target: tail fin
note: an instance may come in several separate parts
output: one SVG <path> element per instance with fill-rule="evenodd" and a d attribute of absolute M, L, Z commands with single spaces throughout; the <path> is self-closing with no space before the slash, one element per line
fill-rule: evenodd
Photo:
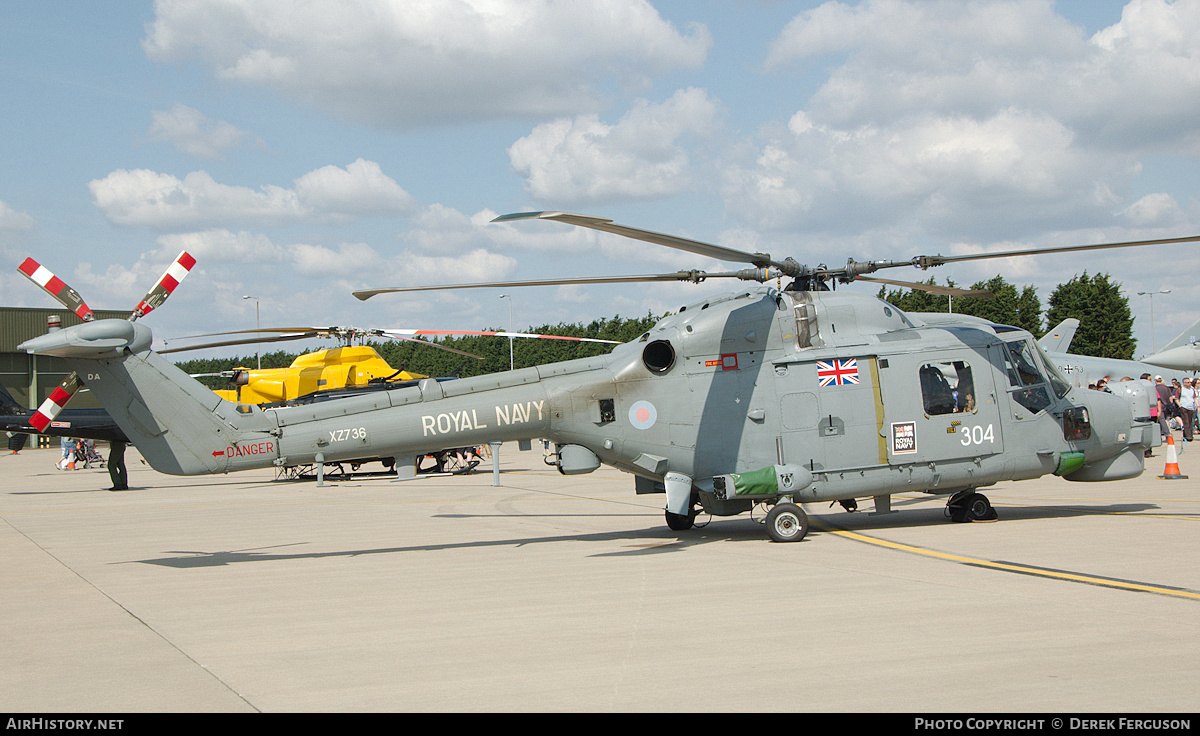
<path fill-rule="evenodd" d="M 101 320 L 53 332 L 25 342 L 17 348 L 31 353 L 55 355 L 64 358 L 154 470 L 168 474 L 189 475 L 240 469 L 225 450 L 248 441 L 269 439 L 277 427 L 256 407 L 242 406 L 225 401 L 164 358 L 149 350 L 152 337 L 148 327 L 124 320 Z"/>
<path fill-rule="evenodd" d="M 1176 337 L 1162 348 L 1160 352 L 1164 352 L 1174 348 L 1191 345 L 1200 339 L 1200 321 L 1197 321 L 1184 330 L 1181 334 Z"/>
<path fill-rule="evenodd" d="M 1058 325 L 1050 330 L 1039 340 L 1039 344 L 1046 352 L 1061 353 L 1067 353 L 1079 324 L 1079 319 L 1069 318 L 1064 320 Z"/>
<path fill-rule="evenodd" d="M 25 414 L 28 410 L 21 406 L 0 383 L 0 412 L 12 415 Z"/>

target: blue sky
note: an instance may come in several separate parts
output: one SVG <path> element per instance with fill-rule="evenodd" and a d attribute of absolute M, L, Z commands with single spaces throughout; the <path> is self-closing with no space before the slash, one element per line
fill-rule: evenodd
<path fill-rule="evenodd" d="M 8 3 L 0 12 L 0 124 L 0 304 L 47 307 L 52 303 L 15 270 L 31 254 L 81 292 L 93 308 L 130 308 L 183 247 L 199 264 L 166 306 L 146 319 L 158 339 L 253 327 L 256 295 L 263 326 L 338 325 L 448 329 L 507 328 L 509 303 L 494 289 L 353 299 L 355 288 L 728 267 L 695 256 L 552 223 L 487 224 L 497 213 L 549 209 L 605 216 L 625 224 L 816 264 L 1200 234 L 1200 1 L 882 0 L 847 2 L 572 0 L 253 2 L 246 0 L 162 0 L 156 3 Z M 1056 285 L 1083 271 L 1111 273 L 1132 300 L 1140 353 L 1162 345 L 1200 317 L 1199 245 L 957 265 L 931 273 L 963 285 L 1001 273 L 1016 285 L 1035 284 L 1044 301 Z M 511 292 L 514 327 L 664 312 L 730 286 L 713 280 L 704 284 L 527 288 Z M 1172 290 L 1154 300 L 1154 336 L 1145 291 Z M 888 277 L 919 280 L 931 274 L 894 269 Z"/>

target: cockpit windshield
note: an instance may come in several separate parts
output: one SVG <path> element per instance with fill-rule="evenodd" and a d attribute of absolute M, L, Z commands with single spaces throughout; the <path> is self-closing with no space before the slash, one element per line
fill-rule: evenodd
<path fill-rule="evenodd" d="M 1065 382 L 1061 381 L 1056 371 L 1047 374 L 1055 377 L 1058 381 L 1049 380 L 1041 369 L 1047 369 L 1049 364 L 1032 340 L 1018 340 L 1005 344 L 1005 363 L 1010 385 L 1010 393 L 1016 402 L 1035 414 L 1050 406 L 1052 402 L 1045 384 L 1049 382 L 1054 388 L 1056 394 L 1061 398 L 1069 387 Z M 1059 383 L 1064 389 L 1059 393 Z"/>
<path fill-rule="evenodd" d="M 1051 387 L 1055 394 L 1060 399 L 1064 397 L 1071 387 L 1069 382 L 1059 369 L 1049 358 L 1043 349 L 1037 343 L 1033 343 L 1034 350 L 1042 364 L 1045 373 L 1049 380 Z"/>

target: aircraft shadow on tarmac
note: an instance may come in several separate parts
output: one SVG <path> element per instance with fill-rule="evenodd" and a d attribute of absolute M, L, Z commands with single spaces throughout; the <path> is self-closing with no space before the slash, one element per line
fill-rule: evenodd
<path fill-rule="evenodd" d="M 756 520 L 739 517 L 715 523 L 698 523 L 696 528 L 679 533 L 662 527 L 595 533 L 567 533 L 558 535 L 320 552 L 276 552 L 266 551 L 309 544 L 305 542 L 242 550 L 210 552 L 192 551 L 169 551 L 167 557 L 129 561 L 183 569 L 215 567 L 244 563 L 265 563 L 281 561 L 471 549 L 518 547 L 535 544 L 584 542 L 632 542 L 619 550 L 596 553 L 590 557 L 618 557 L 681 552 L 693 546 L 721 542 L 747 542 L 769 544 Z M 857 531 L 867 533 L 872 531 L 949 524 L 941 507 L 874 517 L 868 513 L 812 515 L 813 523 L 806 541 L 820 537 L 823 531 Z M 1126 515 L 1158 509 L 1156 505 L 1144 503 L 1068 507 L 1056 506 L 1003 507 L 999 509 L 1001 523 L 1097 515 Z M 487 518 L 513 518 L 511 514 L 449 514 L 435 517 L 454 519 Z M 522 514 L 530 518 L 579 516 L 559 514 Z M 831 517 L 839 521 L 835 524 L 826 523 Z"/>

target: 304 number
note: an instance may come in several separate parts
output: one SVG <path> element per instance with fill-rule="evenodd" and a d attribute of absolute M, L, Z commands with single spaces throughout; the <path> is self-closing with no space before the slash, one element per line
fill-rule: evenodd
<path fill-rule="evenodd" d="M 985 443 L 994 444 L 995 439 L 993 425 L 990 424 L 985 427 L 981 425 L 967 427 L 967 426 L 962 427 L 960 431 L 961 435 L 961 442 L 962 446 L 980 445 Z"/>

